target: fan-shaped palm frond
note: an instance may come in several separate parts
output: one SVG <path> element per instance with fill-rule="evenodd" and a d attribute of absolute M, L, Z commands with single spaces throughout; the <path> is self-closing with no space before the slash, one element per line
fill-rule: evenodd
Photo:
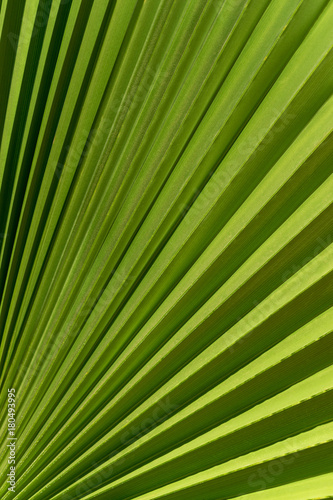
<path fill-rule="evenodd" d="M 0 230 L 1 432 L 0 497 L 5 500 L 186 500 L 306 500 L 333 498 L 333 163 L 333 43 L 333 0 L 1 0 L 0 5 Z"/>

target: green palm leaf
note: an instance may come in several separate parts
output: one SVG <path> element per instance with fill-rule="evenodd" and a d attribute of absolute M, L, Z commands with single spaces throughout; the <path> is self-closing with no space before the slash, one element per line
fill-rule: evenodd
<path fill-rule="evenodd" d="M 333 0 L 27 0 L 19 2 L 0 1 L 0 278 L 1 448 L 1 498 L 20 500 L 111 499 L 164 500 L 281 499 L 309 500 L 333 498 L 333 367 L 333 202 L 333 71 Z M 8 440 L 15 437 L 15 485 L 11 490 Z M 8 389 L 15 389 L 15 431 L 8 423 L 9 409 Z"/>

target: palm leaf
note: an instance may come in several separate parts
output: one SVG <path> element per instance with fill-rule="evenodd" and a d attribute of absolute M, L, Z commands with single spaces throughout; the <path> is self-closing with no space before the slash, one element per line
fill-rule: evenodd
<path fill-rule="evenodd" d="M 333 210 L 333 101 L 332 0 L 67 0 L 0 1 L 0 219 L 1 443 L 4 452 L 0 467 L 2 498 L 22 500 L 109 499 L 167 500 L 278 499 L 312 500 L 332 497 L 333 405 L 333 260 L 332 256 Z M 8 391 L 15 388 L 16 410 L 15 491 L 8 491 Z"/>

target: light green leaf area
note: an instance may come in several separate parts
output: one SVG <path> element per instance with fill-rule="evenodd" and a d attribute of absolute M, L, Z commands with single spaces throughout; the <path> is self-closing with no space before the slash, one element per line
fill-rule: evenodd
<path fill-rule="evenodd" d="M 333 496 L 333 0 L 0 0 L 0 446 L 0 497 L 4 500 L 227 500 L 322 500 Z M 15 437 L 15 479 L 11 489 L 9 440 Z M 15 389 L 15 411 L 7 395 L 10 388 Z"/>

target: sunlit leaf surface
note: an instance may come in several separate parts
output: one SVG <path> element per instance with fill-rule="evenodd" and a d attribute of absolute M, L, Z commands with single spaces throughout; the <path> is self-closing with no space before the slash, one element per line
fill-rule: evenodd
<path fill-rule="evenodd" d="M 333 498 L 333 16 L 333 0 L 0 0 L 0 237 L 1 427 L 0 496 L 2 500 L 225 500 L 308 500 Z M 9 491 L 8 389 L 15 389 L 15 486 Z"/>

